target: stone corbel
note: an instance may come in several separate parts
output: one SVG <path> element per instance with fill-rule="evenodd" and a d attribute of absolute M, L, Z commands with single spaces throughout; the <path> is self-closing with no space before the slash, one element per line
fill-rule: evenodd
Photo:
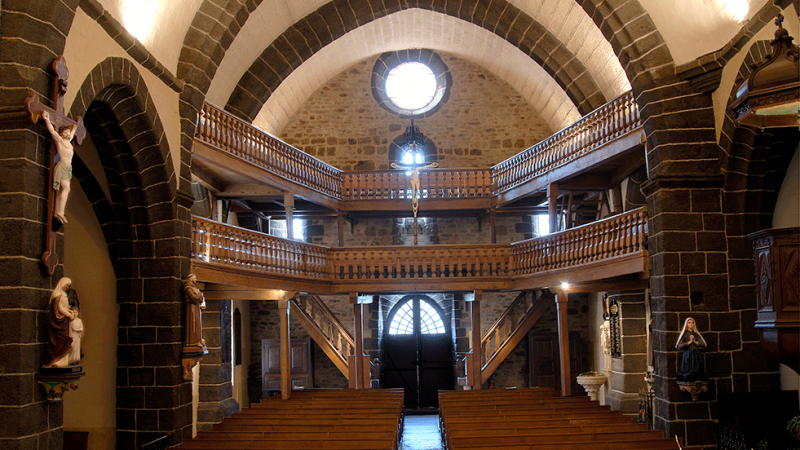
<path fill-rule="evenodd" d="M 48 402 L 57 403 L 62 403 L 64 393 L 71 389 L 76 391 L 78 387 L 78 380 L 85 375 L 81 366 L 69 366 L 65 367 L 42 367 L 35 377 L 36 382 L 42 386 L 45 390 Z"/>

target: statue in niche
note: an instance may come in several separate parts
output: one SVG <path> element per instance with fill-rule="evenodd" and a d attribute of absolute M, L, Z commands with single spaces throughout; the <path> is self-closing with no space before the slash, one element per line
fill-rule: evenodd
<path fill-rule="evenodd" d="M 81 344 L 84 327 L 82 320 L 80 317 L 80 311 L 78 307 L 73 306 L 71 309 L 73 312 L 75 317 L 70 324 L 73 342 L 72 343 L 69 361 L 69 365 L 74 365 L 79 363 L 82 357 L 81 350 Z"/>
<path fill-rule="evenodd" d="M 675 347 L 683 351 L 677 380 L 688 382 L 703 381 L 707 380 L 704 364 L 704 357 L 702 352 L 708 345 L 698 330 L 694 319 L 690 317 L 685 320 L 685 322 L 682 330 Z"/>
<path fill-rule="evenodd" d="M 182 357 L 183 378 L 186 382 L 192 380 L 192 369 L 208 352 L 205 341 L 202 337 L 202 326 L 201 311 L 206 307 L 204 295 L 196 285 L 197 280 L 195 274 L 190 274 L 184 282 L 183 287 L 185 302 L 186 324 Z"/>
<path fill-rule="evenodd" d="M 71 288 L 71 279 L 64 277 L 60 279 L 50 297 L 49 330 L 50 338 L 48 348 L 48 354 L 46 363 L 44 367 L 64 367 L 69 365 L 73 341 L 71 323 L 78 315 L 70 309 L 67 291 Z"/>
<path fill-rule="evenodd" d="M 62 126 L 56 131 L 49 115 L 48 111 L 42 111 L 41 116 L 44 120 L 47 129 L 51 135 L 59 160 L 55 167 L 53 178 L 53 189 L 57 192 L 55 203 L 55 207 L 53 216 L 64 224 L 68 223 L 65 216 L 65 208 L 70 189 L 70 184 L 72 177 L 72 161 L 74 153 L 74 149 L 71 143 L 78 127 L 74 125 L 66 125 Z"/>

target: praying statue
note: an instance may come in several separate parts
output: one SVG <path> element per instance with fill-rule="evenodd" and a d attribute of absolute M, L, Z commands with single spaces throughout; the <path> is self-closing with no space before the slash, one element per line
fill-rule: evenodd
<path fill-rule="evenodd" d="M 704 357 L 702 352 L 708 345 L 696 327 L 695 319 L 688 317 L 685 322 L 682 330 L 675 347 L 683 351 L 681 360 L 680 369 L 677 378 L 678 381 L 686 381 L 690 382 L 707 380 L 704 364 Z"/>
<path fill-rule="evenodd" d="M 64 367 L 69 365 L 73 342 L 71 323 L 77 317 L 77 313 L 70 309 L 67 293 L 71 286 L 71 279 L 64 277 L 59 280 L 56 287 L 50 296 L 49 329 L 49 333 L 48 354 L 45 367 Z"/>
<path fill-rule="evenodd" d="M 70 184 L 72 177 L 72 161 L 74 153 L 74 149 L 71 143 L 78 126 L 61 126 L 57 132 L 53 124 L 50 119 L 49 113 L 45 109 L 41 115 L 52 138 L 59 160 L 55 167 L 53 178 L 53 188 L 57 193 L 53 216 L 64 224 L 68 223 L 65 216 L 65 208 L 70 189 Z"/>

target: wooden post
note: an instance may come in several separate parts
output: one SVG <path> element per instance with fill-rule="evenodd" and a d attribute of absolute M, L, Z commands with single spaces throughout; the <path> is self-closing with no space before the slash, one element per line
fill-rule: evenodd
<path fill-rule="evenodd" d="M 568 197 L 568 201 L 566 211 L 565 230 L 568 229 L 572 228 L 572 218 L 573 196 L 573 191 L 570 191 Z"/>
<path fill-rule="evenodd" d="M 558 231 L 557 203 L 558 193 L 558 186 L 555 182 L 548 185 L 547 191 L 549 211 L 549 222 L 550 228 L 549 232 L 554 233 Z"/>
<path fill-rule="evenodd" d="M 342 212 L 338 212 L 338 243 L 339 247 L 343 247 L 344 245 L 344 232 L 343 228 L 344 226 L 344 216 Z"/>
<path fill-rule="evenodd" d="M 492 207 L 490 210 L 490 243 L 492 244 L 496 244 L 496 210 Z"/>
<path fill-rule="evenodd" d="M 354 379 L 350 381 L 350 387 L 357 389 L 365 389 L 365 384 L 363 378 L 363 372 L 362 368 L 363 360 L 363 306 L 358 301 L 358 293 L 350 292 L 350 300 L 353 305 L 354 311 L 354 357 L 352 361 L 354 366 L 350 368 L 350 374 Z"/>
<path fill-rule="evenodd" d="M 613 207 L 613 214 L 620 214 L 624 211 L 624 207 L 622 201 L 622 195 L 620 186 L 616 185 L 612 190 L 612 197 L 614 206 Z"/>
<path fill-rule="evenodd" d="M 287 236 L 288 239 L 294 239 L 293 232 L 293 219 L 294 197 L 291 192 L 284 192 L 284 204 L 286 216 Z"/>
<path fill-rule="evenodd" d="M 562 396 L 566 397 L 571 395 L 571 381 L 569 351 L 569 335 L 567 314 L 568 296 L 567 291 L 557 291 L 555 297 L 557 311 L 559 352 L 560 358 L 561 388 Z"/>
<path fill-rule="evenodd" d="M 483 381 L 481 373 L 482 365 L 482 352 L 481 343 L 482 339 L 480 317 L 480 302 L 482 298 L 482 291 L 476 290 L 472 296 L 465 296 L 465 300 L 470 303 L 471 323 L 470 342 L 473 355 L 473 365 L 467 369 L 473 371 L 473 389 L 481 389 Z"/>
<path fill-rule="evenodd" d="M 281 369 L 281 399 L 286 400 L 290 399 L 291 387 L 291 380 L 290 341 L 289 318 L 289 300 L 278 300 L 279 316 L 280 351 Z"/>

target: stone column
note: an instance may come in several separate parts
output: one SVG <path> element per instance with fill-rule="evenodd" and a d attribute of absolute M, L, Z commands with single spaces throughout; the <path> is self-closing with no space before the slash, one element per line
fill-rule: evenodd
<path fill-rule="evenodd" d="M 199 400 L 197 418 L 197 430 L 210 430 L 213 424 L 222 422 L 225 417 L 229 417 L 240 409 L 239 404 L 232 397 L 232 377 L 231 338 L 232 300 L 206 300 L 206 309 L 202 311 L 203 338 L 209 351 L 200 364 L 199 387 Z"/>
<path fill-rule="evenodd" d="M 616 301 L 619 309 L 621 356 L 612 357 L 611 372 L 609 376 L 609 390 L 606 396 L 606 403 L 610 405 L 613 410 L 619 410 L 625 413 L 638 413 L 639 407 L 639 390 L 645 387 L 644 377 L 647 371 L 647 332 L 645 295 L 643 291 L 625 293 L 615 292 L 609 292 L 609 302 Z"/>

